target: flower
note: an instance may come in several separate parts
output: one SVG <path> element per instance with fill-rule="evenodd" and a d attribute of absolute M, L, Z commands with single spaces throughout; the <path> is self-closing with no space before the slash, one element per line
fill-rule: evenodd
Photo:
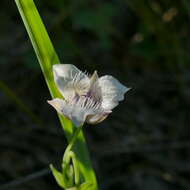
<path fill-rule="evenodd" d="M 54 79 L 57 86 L 64 98 L 65 99 L 56 98 L 47 102 L 54 107 L 58 112 L 71 120 L 77 127 L 82 125 L 86 121 L 87 123 L 94 124 L 98 123 L 102 121 L 111 113 L 113 108 L 117 106 L 119 102 L 124 99 L 124 94 L 130 89 L 123 85 L 115 78 L 109 75 L 104 76 L 99 78 L 97 72 L 95 71 L 92 76 L 82 72 L 73 65 L 69 64 L 55 64 L 53 68 Z"/>

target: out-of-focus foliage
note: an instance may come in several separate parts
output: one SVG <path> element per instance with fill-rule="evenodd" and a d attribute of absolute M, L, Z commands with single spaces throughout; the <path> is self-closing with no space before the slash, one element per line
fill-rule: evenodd
<path fill-rule="evenodd" d="M 80 69 L 89 71 L 98 70 L 99 74 L 112 74 L 125 84 L 132 88 L 126 99 L 113 113 L 107 120 L 96 127 L 90 126 L 85 130 L 91 148 L 91 152 L 98 175 L 102 190 L 114 189 L 127 190 L 166 190 L 190 190 L 190 166 L 189 162 L 190 158 L 189 150 L 190 146 L 189 114 L 190 104 L 190 56 L 189 52 L 190 48 L 190 0 L 184 0 L 70 0 L 35 0 L 46 25 L 56 49 L 63 63 L 69 63 L 77 65 Z M 47 105 L 46 100 L 50 97 L 32 48 L 16 8 L 14 2 L 2 0 L 0 10 L 0 21 L 1 25 L 0 36 L 0 80 L 12 91 L 22 104 L 28 107 L 27 112 L 15 102 L 15 99 L 8 95 L 2 87 L 0 91 L 0 132 L 1 136 L 0 141 L 1 154 L 0 159 L 0 180 L 1 184 L 5 183 L 47 167 L 49 163 L 56 163 L 61 156 L 66 145 L 54 111 Z M 25 190 L 30 189 L 56 189 L 52 176 L 48 175 L 43 178 L 39 178 L 11 189 Z M 37 119 L 31 117 L 31 111 Z"/>

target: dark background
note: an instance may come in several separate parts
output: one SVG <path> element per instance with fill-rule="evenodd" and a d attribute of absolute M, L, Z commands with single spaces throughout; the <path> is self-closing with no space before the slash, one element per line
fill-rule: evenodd
<path fill-rule="evenodd" d="M 117 78 L 125 85 L 133 88 L 127 94 L 126 98 L 105 121 L 95 126 L 86 127 L 85 132 L 94 166 L 96 170 L 101 190 L 190 190 L 190 131 L 189 127 L 190 115 L 190 26 L 190 0 L 184 0 L 52 0 L 37 0 L 35 1 L 55 47 L 63 63 L 75 64 L 78 68 L 92 72 L 96 69 L 100 75 L 110 74 Z M 0 10 L 0 156 L 0 189 L 29 190 L 53 190 L 59 189 L 48 169 L 49 162 L 59 165 L 65 148 L 67 144 L 55 111 L 45 102 L 50 96 L 35 55 L 14 1 L 2 0 Z"/>

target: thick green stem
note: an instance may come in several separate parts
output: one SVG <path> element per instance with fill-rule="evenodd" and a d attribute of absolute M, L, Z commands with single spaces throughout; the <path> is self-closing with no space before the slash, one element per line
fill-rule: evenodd
<path fill-rule="evenodd" d="M 48 34 L 39 14 L 33 1 L 34 0 L 16 0 L 16 4 L 18 8 L 26 28 L 31 41 L 39 62 L 45 78 L 47 84 L 51 94 L 53 98 L 57 97 L 61 98 L 62 97 L 60 93 L 55 85 L 53 78 L 52 69 L 52 65 L 60 63 L 59 59 L 49 38 Z M 95 174 L 90 160 L 86 142 L 82 131 L 80 131 L 78 137 L 77 135 L 76 143 L 74 146 L 74 150 L 80 170 L 85 182 L 89 182 L 94 184 L 94 188 L 91 190 L 98 190 L 98 188 Z M 75 128 L 69 120 L 60 115 L 59 117 L 67 139 L 68 143 L 72 137 Z"/>

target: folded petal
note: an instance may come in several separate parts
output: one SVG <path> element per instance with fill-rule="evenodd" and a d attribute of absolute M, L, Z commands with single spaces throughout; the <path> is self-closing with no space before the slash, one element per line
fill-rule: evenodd
<path fill-rule="evenodd" d="M 70 104 L 64 100 L 62 99 L 56 98 L 47 102 L 54 107 L 58 112 L 58 113 L 62 114 L 66 117 L 70 119 L 75 125 L 77 127 L 82 126 L 85 121 L 87 116 L 89 115 L 93 115 L 95 114 L 94 110 L 90 109 L 87 109 L 82 107 L 77 104 L 73 104 L 73 105 Z"/>
<path fill-rule="evenodd" d="M 75 95 L 77 89 L 81 89 L 79 90 L 85 89 L 89 80 L 88 76 L 73 65 L 71 64 L 57 64 L 53 66 L 53 70 L 54 78 L 55 82 L 59 89 L 65 99 L 72 99 Z"/>
<path fill-rule="evenodd" d="M 91 77 L 90 77 L 88 93 L 86 94 L 88 98 L 89 97 L 90 97 L 94 99 L 94 101 L 99 102 L 102 100 L 101 88 L 100 88 L 98 80 L 98 75 L 96 70 Z"/>
<path fill-rule="evenodd" d="M 111 76 L 107 75 L 102 77 L 101 76 L 98 81 L 101 88 L 102 98 L 102 108 L 105 110 L 111 110 L 118 105 L 118 102 L 123 100 L 124 98 L 124 94 L 130 89 L 121 84 L 118 80 Z"/>
<path fill-rule="evenodd" d="M 91 115 L 87 116 L 86 122 L 90 124 L 96 124 L 102 122 L 105 118 L 106 120 L 107 116 L 111 113 L 111 111 L 109 112 L 103 112 L 95 114 L 96 115 Z"/>

